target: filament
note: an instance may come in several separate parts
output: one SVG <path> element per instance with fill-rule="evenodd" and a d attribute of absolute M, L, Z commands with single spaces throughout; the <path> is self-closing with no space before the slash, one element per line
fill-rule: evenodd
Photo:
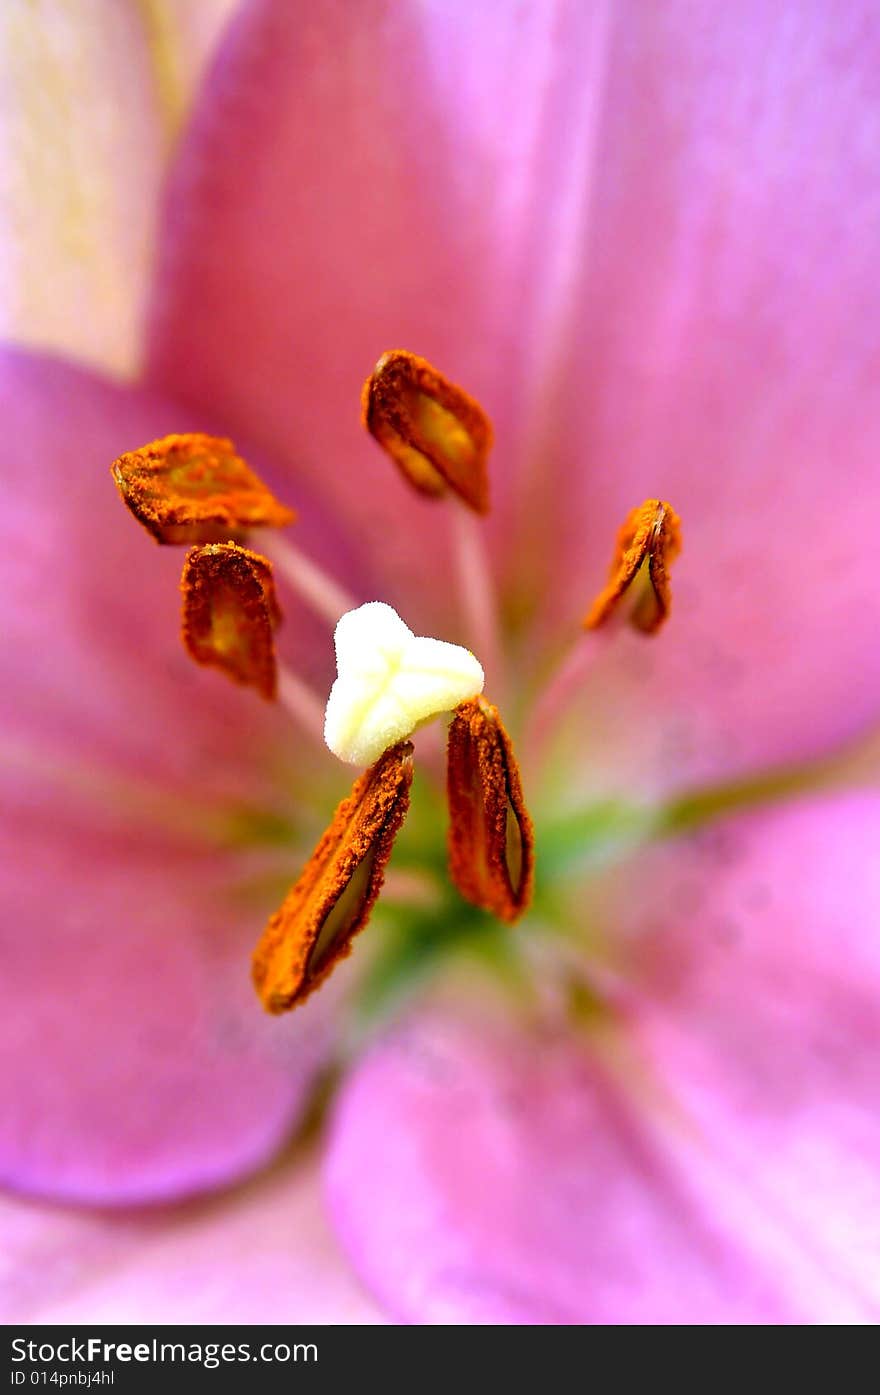
<path fill-rule="evenodd" d="M 494 584 L 480 519 L 455 499 L 450 497 L 446 503 L 452 518 L 452 536 L 460 601 L 468 637 L 488 676 L 493 692 L 498 692 L 503 685 L 502 656 Z"/>
<path fill-rule="evenodd" d="M 285 664 L 279 660 L 277 664 L 278 700 L 308 734 L 323 744 L 325 704 L 309 685 L 300 678 Z"/>
<path fill-rule="evenodd" d="M 353 596 L 322 568 L 286 539 L 281 539 L 276 535 L 261 543 L 263 550 L 286 580 L 315 612 L 335 626 L 341 615 L 359 605 L 357 599 Z"/>
<path fill-rule="evenodd" d="M 581 692 L 584 684 L 607 650 L 611 639 L 619 631 L 617 626 L 611 625 L 603 629 L 579 634 L 559 663 L 554 674 L 541 694 L 531 716 L 526 738 L 530 762 L 537 764 L 544 751 L 548 738 L 560 723 L 573 699 Z"/>

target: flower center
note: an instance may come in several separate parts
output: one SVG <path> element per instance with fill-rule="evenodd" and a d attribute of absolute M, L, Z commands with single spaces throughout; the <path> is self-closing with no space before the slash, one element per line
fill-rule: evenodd
<path fill-rule="evenodd" d="M 325 705 L 276 655 L 275 634 L 281 620 L 272 559 L 246 546 L 257 529 L 278 529 L 294 522 L 294 512 L 278 502 L 228 440 L 195 434 L 166 437 L 120 457 L 112 467 L 113 478 L 133 516 L 162 544 L 189 544 L 182 577 L 184 647 L 193 659 L 285 706 L 343 762 L 364 767 L 277 912 L 271 917 L 253 957 L 253 979 L 266 1010 L 281 1013 L 304 1002 L 350 952 L 353 939 L 366 926 L 383 884 L 392 849 L 410 805 L 415 751 L 409 738 L 429 721 L 450 713 L 446 761 L 448 885 L 476 912 L 510 926 L 529 909 L 535 885 L 535 838 L 513 745 L 497 707 L 482 696 L 485 672 L 476 655 L 460 645 L 414 633 L 391 607 L 378 600 L 357 606 L 337 582 L 296 549 L 274 541 L 267 547 L 281 576 L 322 616 L 333 621 L 338 674 Z M 363 387 L 363 423 L 413 489 L 438 501 L 452 523 L 463 607 L 493 683 L 501 679 L 501 655 L 490 565 L 477 520 L 489 511 L 490 421 L 476 400 L 416 355 L 398 349 L 383 355 Z M 604 626 L 613 615 L 624 616 L 644 635 L 655 634 L 670 611 L 669 567 L 681 548 L 680 523 L 670 504 L 653 499 L 632 510 L 618 533 L 609 579 L 583 622 L 587 630 Z M 551 715 L 565 698 L 559 685 L 576 666 L 569 662 L 549 688 Z M 472 924 L 470 913 L 455 911 L 458 924 Z M 433 875 L 431 853 L 423 865 Z"/>

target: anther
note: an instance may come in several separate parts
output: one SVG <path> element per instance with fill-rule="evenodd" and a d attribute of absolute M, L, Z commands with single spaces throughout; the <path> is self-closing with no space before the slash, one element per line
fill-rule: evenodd
<path fill-rule="evenodd" d="M 534 875 L 534 839 L 532 822 L 525 808 L 519 772 L 512 745 L 495 707 L 480 696 L 457 707 L 448 734 L 447 785 L 450 820 L 448 842 L 450 876 L 465 899 L 510 923 L 525 911 L 531 899 Z"/>
<path fill-rule="evenodd" d="M 253 981 L 266 1010 L 278 1014 L 299 1005 L 327 978 L 340 960 L 349 954 L 353 937 L 365 926 L 380 891 L 395 838 L 408 809 L 412 770 L 412 745 L 406 741 L 390 749 L 356 781 L 349 797 L 343 800 L 303 872 L 278 911 L 271 918 L 253 957 Z"/>
<path fill-rule="evenodd" d="M 626 598 L 628 622 L 646 635 L 655 633 L 667 618 L 671 604 L 669 568 L 681 550 L 681 526 L 679 517 L 668 503 L 653 498 L 631 511 L 618 533 L 607 584 L 594 602 L 583 623 L 586 629 L 595 629 L 605 624 Z"/>
<path fill-rule="evenodd" d="M 266 700 L 276 697 L 277 679 L 274 632 L 281 618 L 275 594 L 271 564 L 265 558 L 232 542 L 194 547 L 187 555 L 181 581 L 183 597 L 182 637 L 187 651 L 198 664 L 218 667 L 236 682 L 256 688 Z"/>
<path fill-rule="evenodd" d="M 487 462 L 492 443 L 492 425 L 482 408 L 469 394 L 446 378 L 426 360 L 404 350 L 392 350 L 382 356 L 364 386 L 362 397 L 362 417 L 364 425 L 389 454 L 410 484 L 423 495 L 442 496 L 448 487 L 474 511 L 483 515 L 489 512 L 489 486 Z"/>
<path fill-rule="evenodd" d="M 170 435 L 119 457 L 110 468 L 122 498 L 135 517 L 161 544 L 186 544 L 222 541 L 255 527 L 282 527 L 294 521 L 295 513 L 280 503 L 236 451 L 231 441 L 198 433 Z"/>

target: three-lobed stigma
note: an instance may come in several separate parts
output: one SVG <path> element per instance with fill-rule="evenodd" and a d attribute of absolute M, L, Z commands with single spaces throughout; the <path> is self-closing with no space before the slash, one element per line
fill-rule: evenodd
<path fill-rule="evenodd" d="M 325 718 L 325 741 L 330 750 L 341 760 L 360 766 L 374 761 L 388 747 L 410 736 L 419 725 L 483 691 L 484 669 L 474 655 L 462 646 L 414 634 L 391 606 L 380 602 L 369 602 L 343 615 L 336 626 L 335 641 L 338 675 L 329 695 Z"/>

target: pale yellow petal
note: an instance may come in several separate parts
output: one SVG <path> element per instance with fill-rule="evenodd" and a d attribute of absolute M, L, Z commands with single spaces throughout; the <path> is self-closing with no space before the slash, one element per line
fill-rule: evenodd
<path fill-rule="evenodd" d="M 204 65 L 235 2 L 232 0 L 6 0 L 0 7 L 0 336 L 22 345 L 57 352 L 121 375 L 133 373 L 139 361 L 145 301 L 154 253 L 159 194 L 163 173 Z"/>

